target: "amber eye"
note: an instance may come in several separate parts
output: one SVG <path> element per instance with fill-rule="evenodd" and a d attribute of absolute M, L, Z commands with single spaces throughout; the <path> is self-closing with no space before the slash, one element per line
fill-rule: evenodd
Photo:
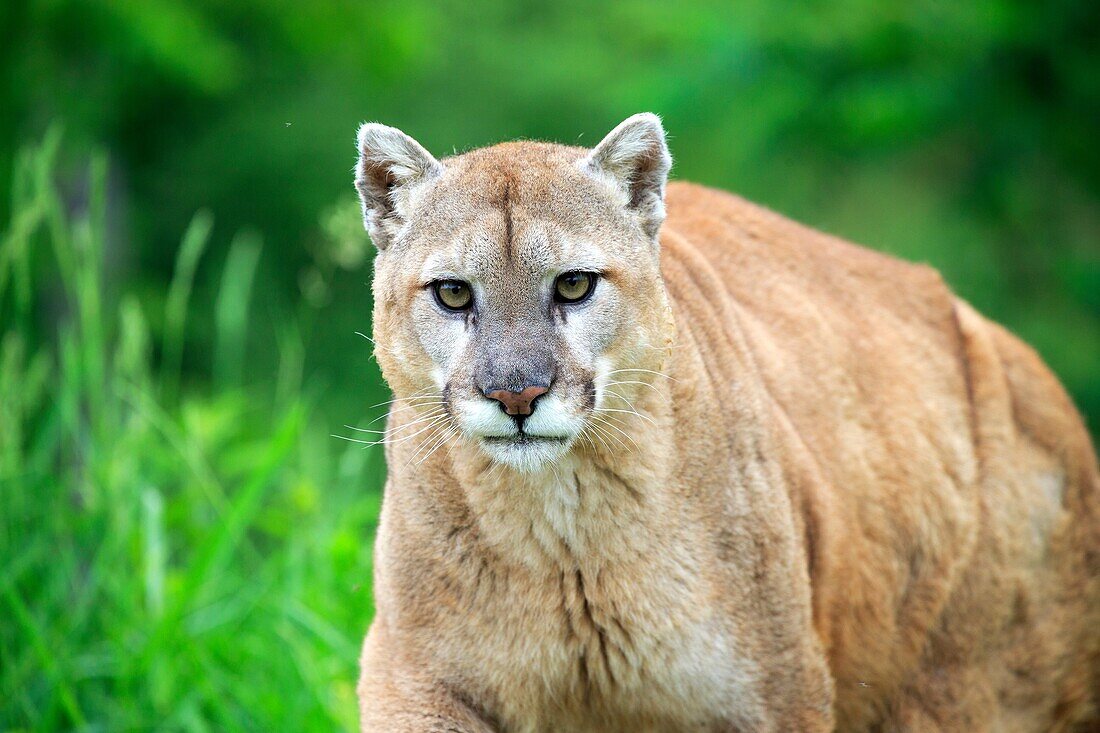
<path fill-rule="evenodd" d="M 562 274 L 556 279 L 554 298 L 558 303 L 578 303 L 590 295 L 597 280 L 597 274 L 589 272 L 574 271 Z"/>
<path fill-rule="evenodd" d="M 442 280 L 432 283 L 432 288 L 438 303 L 444 308 L 451 311 L 462 311 L 468 309 L 472 304 L 472 293 L 468 283 L 457 280 Z"/>

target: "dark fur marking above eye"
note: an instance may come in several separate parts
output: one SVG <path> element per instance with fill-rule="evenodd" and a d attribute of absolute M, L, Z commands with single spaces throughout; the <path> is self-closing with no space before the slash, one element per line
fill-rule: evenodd
<path fill-rule="evenodd" d="M 506 258 L 510 261 L 513 257 L 513 250 L 514 228 L 512 213 L 512 205 L 510 196 L 511 190 L 511 181 L 506 181 L 504 185 L 503 196 L 503 211 L 505 227 L 505 252 Z"/>
<path fill-rule="evenodd" d="M 506 260 L 511 261 L 514 256 L 514 230 L 512 194 L 516 181 L 515 174 L 505 171 L 499 179 L 499 188 L 491 195 L 489 203 L 493 206 L 501 209 L 504 222 L 504 255 Z"/>

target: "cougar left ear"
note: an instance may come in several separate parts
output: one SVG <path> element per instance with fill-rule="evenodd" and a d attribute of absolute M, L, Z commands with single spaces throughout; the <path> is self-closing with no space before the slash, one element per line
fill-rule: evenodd
<path fill-rule="evenodd" d="M 356 168 L 355 185 L 361 201 L 365 227 L 378 248 L 383 251 L 393 241 L 408 213 L 409 194 L 413 188 L 438 176 L 443 172 L 443 165 L 416 141 L 398 129 L 375 123 L 365 123 L 359 129 L 357 138 L 359 157 Z"/>
<path fill-rule="evenodd" d="M 659 117 L 651 113 L 640 113 L 627 118 L 606 136 L 583 161 L 582 165 L 592 174 L 609 182 L 622 194 L 625 206 L 636 213 L 644 230 L 651 237 L 655 239 L 665 216 L 664 191 L 672 161 L 667 145 L 665 132 Z"/>

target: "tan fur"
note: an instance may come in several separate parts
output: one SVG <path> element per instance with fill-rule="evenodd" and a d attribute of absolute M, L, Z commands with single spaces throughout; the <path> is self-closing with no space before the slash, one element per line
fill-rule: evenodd
<path fill-rule="evenodd" d="M 377 257 L 374 335 L 384 373 L 399 400 L 390 417 L 389 476 L 375 554 L 376 617 L 364 645 L 360 694 L 363 731 L 1100 731 L 1100 483 L 1094 450 L 1074 408 L 1057 381 L 1030 349 L 951 294 L 936 273 L 822 235 L 726 193 L 682 183 L 669 185 L 659 253 L 646 254 L 643 234 L 630 244 L 609 188 L 587 187 L 576 170 L 583 149 L 515 142 L 444 160 L 437 183 L 406 193 L 419 208 L 393 214 L 394 243 Z M 438 365 L 428 355 L 420 266 L 464 231 L 466 246 L 496 253 L 502 278 L 560 241 L 583 238 L 613 256 L 616 335 L 604 356 L 618 367 L 637 369 L 622 398 L 646 419 L 625 413 L 609 439 L 579 443 L 545 470 L 524 473 L 495 462 L 461 434 L 411 436 Z"/>

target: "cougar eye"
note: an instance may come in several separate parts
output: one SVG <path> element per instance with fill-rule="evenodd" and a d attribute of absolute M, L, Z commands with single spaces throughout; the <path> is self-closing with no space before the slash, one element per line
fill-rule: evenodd
<path fill-rule="evenodd" d="M 442 280 L 432 283 L 432 289 L 438 303 L 447 310 L 454 311 L 462 311 L 468 309 L 472 303 L 472 293 L 468 283 L 457 280 Z"/>
<path fill-rule="evenodd" d="M 575 271 L 562 274 L 556 279 L 554 297 L 558 303 L 578 303 L 589 296 L 597 280 L 597 274 L 588 272 Z"/>

